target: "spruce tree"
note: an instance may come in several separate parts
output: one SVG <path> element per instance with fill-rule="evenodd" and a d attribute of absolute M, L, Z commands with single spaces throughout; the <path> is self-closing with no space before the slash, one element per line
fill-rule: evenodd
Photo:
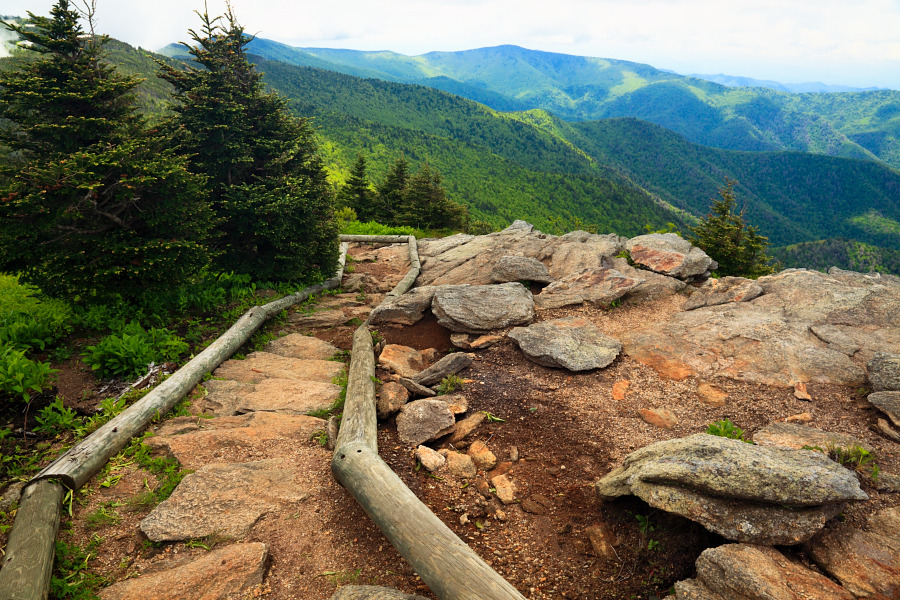
<path fill-rule="evenodd" d="M 717 274 L 725 276 L 742 276 L 754 278 L 774 272 L 774 267 L 769 264 L 771 259 L 766 255 L 768 239 L 758 233 L 756 227 L 745 223 L 743 212 L 735 213 L 736 199 L 734 193 L 735 180 L 726 177 L 726 185 L 719 190 L 720 199 L 714 199 L 710 212 L 698 226 L 691 229 L 692 234 L 689 238 L 692 244 L 702 249 L 711 257 L 718 262 Z"/>
<path fill-rule="evenodd" d="M 154 130 L 148 130 L 136 111 L 133 89 L 139 80 L 121 76 L 102 58 L 106 36 L 85 35 L 78 13 L 67 0 L 57 0 L 48 18 L 29 13 L 23 24 L 3 23 L 28 43 L 24 48 L 37 56 L 16 70 L 0 74 L 0 117 L 8 121 L 0 130 L 0 143 L 11 151 L 0 164 L 0 271 L 17 272 L 48 294 L 80 296 L 83 300 L 104 301 L 116 294 L 132 300 L 179 283 L 207 264 L 210 256 L 203 244 L 210 228 L 212 215 L 204 203 L 203 179 L 188 172 L 185 161 L 168 150 L 168 140 Z"/>
<path fill-rule="evenodd" d="M 398 211 L 396 222 L 400 225 L 407 225 L 424 229 L 460 229 L 466 227 L 468 219 L 468 212 L 465 206 L 455 203 L 449 199 L 443 186 L 441 175 L 427 164 L 423 164 L 415 174 L 409 178 L 407 186 L 404 191 L 402 204 Z"/>
<path fill-rule="evenodd" d="M 341 206 L 352 208 L 355 212 L 359 221 L 364 222 L 376 220 L 377 207 L 375 194 L 367 178 L 367 166 L 365 157 L 360 153 L 352 168 L 348 179 L 339 192 L 338 201 Z"/>
<path fill-rule="evenodd" d="M 175 86 L 174 116 L 168 124 L 183 155 L 189 159 L 194 170 L 208 176 L 212 205 L 220 220 L 218 268 L 250 274 L 257 280 L 302 281 L 331 276 L 337 264 L 337 225 L 333 215 L 334 200 L 308 121 L 291 116 L 285 99 L 264 89 L 260 74 L 247 59 L 246 46 L 251 41 L 229 7 L 224 17 L 210 18 L 207 13 L 199 14 L 202 24 L 200 32 L 189 30 L 194 46 L 184 44 L 200 68 L 175 69 L 160 62 L 160 76 Z"/>
<path fill-rule="evenodd" d="M 384 179 L 377 189 L 377 209 L 375 213 L 375 221 L 384 224 L 393 225 L 397 223 L 398 213 L 402 210 L 405 200 L 405 195 L 410 175 L 408 162 L 402 154 L 390 167 Z"/>

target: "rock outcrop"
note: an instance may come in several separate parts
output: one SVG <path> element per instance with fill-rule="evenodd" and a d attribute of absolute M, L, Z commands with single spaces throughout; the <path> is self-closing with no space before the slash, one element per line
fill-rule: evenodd
<path fill-rule="evenodd" d="M 606 367 L 613 362 L 620 352 L 622 347 L 618 341 L 603 334 L 593 323 L 582 317 L 570 317 L 566 318 L 542 322 L 526 327 L 516 327 L 507 335 L 516 342 L 524 354 L 531 360 L 544 366 L 565 368 L 571 371 L 582 371 Z"/>
<path fill-rule="evenodd" d="M 717 263 L 699 248 L 695 247 L 675 233 L 651 234 L 638 236 L 627 241 L 624 245 L 631 257 L 632 261 L 647 268 L 652 271 L 681 279 L 691 279 L 697 277 L 708 277 L 710 271 L 718 267 Z"/>
<path fill-rule="evenodd" d="M 534 317 L 534 302 L 531 292 L 519 282 L 493 285 L 473 286 L 442 289 L 435 292 L 432 304 L 432 311 L 440 324 L 453 332 L 474 333 L 482 333 L 531 322 Z"/>

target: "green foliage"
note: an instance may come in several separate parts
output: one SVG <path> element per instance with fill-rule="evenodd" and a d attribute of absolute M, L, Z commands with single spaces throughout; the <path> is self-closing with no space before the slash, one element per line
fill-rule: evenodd
<path fill-rule="evenodd" d="M 448 394 L 453 392 L 462 386 L 463 382 L 462 378 L 456 374 L 449 374 L 442 379 L 435 388 L 438 394 Z"/>
<path fill-rule="evenodd" d="M 62 397 L 57 397 L 52 403 L 41 409 L 36 417 L 37 425 L 33 428 L 35 432 L 43 433 L 52 436 L 72 430 L 79 421 L 79 418 L 76 412 L 64 406 Z"/>
<path fill-rule="evenodd" d="M 0 345 L 4 344 L 19 349 L 37 349 L 44 350 L 46 346 L 67 333 L 71 327 L 72 311 L 69 305 L 62 301 L 48 298 L 39 298 L 40 291 L 33 287 L 18 283 L 18 277 L 0 274 Z"/>
<path fill-rule="evenodd" d="M 725 419 L 714 422 L 708 426 L 706 432 L 707 434 L 739 440 L 748 443 L 752 444 L 753 442 L 745 438 L 743 430 L 730 421 L 729 419 L 725 418 Z"/>
<path fill-rule="evenodd" d="M 831 238 L 822 240 L 791 245 L 772 249 L 773 256 L 785 267 L 799 267 L 826 270 L 833 266 L 860 272 L 876 272 L 900 274 L 900 250 L 893 250 L 845 238 Z"/>
<path fill-rule="evenodd" d="M 804 446 L 804 449 L 819 451 L 829 456 L 833 460 L 844 466 L 869 476 L 876 481 L 880 473 L 880 468 L 876 462 L 877 458 L 875 454 L 858 445 L 845 448 L 829 443 L 825 449 L 818 446 Z"/>
<path fill-rule="evenodd" d="M 349 221 L 342 229 L 340 233 L 350 235 L 412 235 L 418 238 L 428 237 L 427 233 L 414 227 L 402 226 L 388 226 L 372 221 L 367 222 L 353 221 Z"/>
<path fill-rule="evenodd" d="M 0 396 L 5 395 L 15 399 L 20 399 L 25 402 L 29 402 L 32 392 L 39 393 L 49 386 L 53 375 L 57 370 L 50 368 L 49 364 L 32 360 L 25 357 L 25 351 L 12 348 L 4 345 L 0 345 Z"/>
<path fill-rule="evenodd" d="M 96 558 L 96 547 L 103 538 L 95 537 L 86 549 L 60 540 L 55 542 L 55 553 L 54 568 L 50 588 L 50 597 L 59 600 L 94 600 L 99 598 L 97 592 L 107 582 L 104 578 L 98 575 L 91 573 L 88 569 L 90 561 Z"/>
<path fill-rule="evenodd" d="M 219 219 L 221 256 L 216 261 L 221 270 L 250 274 L 259 279 L 278 281 L 308 281 L 330 277 L 337 264 L 337 226 L 333 213 L 333 199 L 308 121 L 289 116 L 286 100 L 263 87 L 260 74 L 247 60 L 245 49 L 250 40 L 229 7 L 224 17 L 212 18 L 206 13 L 201 14 L 201 31 L 189 30 L 194 46 L 185 45 L 198 67 L 179 69 L 159 61 L 160 77 L 174 85 L 176 101 L 168 128 L 175 137 L 180 153 L 190 161 L 192 169 L 208 177 L 212 205 Z"/>
<path fill-rule="evenodd" d="M 204 202 L 203 180 L 187 171 L 185 161 L 169 151 L 167 139 L 136 116 L 133 92 L 139 80 L 120 76 L 112 66 L 102 60 L 105 37 L 86 36 L 79 23 L 79 17 L 66 0 L 58 0 L 49 18 L 30 15 L 24 24 L 6 26 L 31 44 L 27 50 L 38 55 L 36 60 L 23 61 L 19 70 L 0 73 L 0 117 L 10 120 L 11 126 L 0 128 L 0 142 L 15 152 L 0 168 L 0 270 L 21 273 L 23 279 L 54 296 L 79 296 L 84 300 L 96 300 L 111 294 L 133 299 L 178 283 L 209 262 L 204 244 L 213 216 Z"/>
<path fill-rule="evenodd" d="M 734 211 L 736 202 L 733 190 L 736 181 L 726 178 L 726 185 L 719 191 L 720 199 L 713 201 L 711 213 L 696 226 L 692 228 L 691 243 L 702 249 L 719 264 L 716 273 L 726 276 L 756 277 L 774 272 L 774 267 L 768 264 L 770 259 L 765 253 L 768 243 L 766 238 L 758 234 L 754 226 L 745 224 L 743 213 L 736 214 Z"/>
<path fill-rule="evenodd" d="M 130 378 L 143 374 L 150 363 L 175 360 L 189 349 L 188 345 L 171 331 L 165 329 L 153 328 L 146 330 L 134 320 L 118 334 L 111 334 L 105 337 L 97 344 L 86 348 L 87 352 L 83 355 L 85 363 L 91 366 L 101 378 L 114 377 Z"/>

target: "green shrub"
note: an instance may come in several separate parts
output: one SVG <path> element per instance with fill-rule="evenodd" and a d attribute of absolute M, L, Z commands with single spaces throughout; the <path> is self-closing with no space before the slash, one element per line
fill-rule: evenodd
<path fill-rule="evenodd" d="M 743 430 L 726 418 L 715 422 L 709 425 L 706 431 L 707 434 L 739 440 L 752 444 L 753 442 L 745 438 Z"/>
<path fill-rule="evenodd" d="M 59 300 L 37 298 L 41 291 L 34 287 L 19 283 L 17 276 L 0 275 L 0 343 L 19 349 L 45 349 L 47 345 L 67 333 L 71 329 L 72 310 L 68 304 Z"/>
<path fill-rule="evenodd" d="M 374 221 L 365 222 L 355 221 L 349 221 L 341 230 L 341 234 L 352 235 L 412 235 L 418 238 L 422 238 L 429 237 L 425 231 L 413 227 L 405 226 L 389 226 L 383 225 Z"/>
<path fill-rule="evenodd" d="M 62 397 L 57 397 L 52 403 L 40 410 L 36 418 L 38 424 L 33 428 L 35 432 L 43 433 L 49 435 L 56 435 L 71 430 L 80 423 L 80 419 L 75 411 L 65 408 Z"/>
<path fill-rule="evenodd" d="M 32 360 L 25 357 L 25 350 L 17 350 L 11 347 L 0 344 L 0 393 L 22 399 L 25 403 L 30 401 L 31 391 L 39 393 L 49 385 L 52 375 L 58 371 L 51 368 L 49 364 Z"/>
<path fill-rule="evenodd" d="M 147 331 L 134 321 L 122 329 L 122 334 L 112 334 L 105 337 L 95 346 L 88 346 L 84 355 L 84 362 L 96 370 L 101 378 L 114 377 L 135 377 L 143 373 L 149 363 L 175 360 L 180 355 L 188 351 L 189 345 L 169 330 L 154 328 Z"/>

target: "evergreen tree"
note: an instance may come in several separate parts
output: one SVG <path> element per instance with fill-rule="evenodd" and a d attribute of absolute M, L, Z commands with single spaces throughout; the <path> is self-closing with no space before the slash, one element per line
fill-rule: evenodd
<path fill-rule="evenodd" d="M 409 163 L 402 154 L 390 167 L 384 179 L 377 189 L 378 198 L 377 209 L 375 213 L 375 220 L 383 224 L 394 225 L 397 221 L 398 212 L 402 209 L 407 186 L 409 181 Z"/>
<path fill-rule="evenodd" d="M 185 162 L 168 150 L 168 140 L 154 130 L 148 130 L 136 113 L 133 91 L 139 80 L 118 75 L 114 67 L 102 61 L 105 36 L 86 35 L 80 23 L 80 16 L 67 0 L 57 0 L 48 18 L 30 15 L 22 24 L 3 23 L 28 43 L 24 47 L 38 56 L 15 71 L 0 73 L 0 118 L 9 120 L 0 130 L 0 142 L 12 152 L 0 165 L 0 271 L 21 273 L 24 280 L 36 285 L 48 294 L 80 296 L 84 300 L 100 300 L 115 294 L 134 299 L 180 282 L 207 264 L 210 258 L 203 244 L 211 225 L 212 215 L 204 203 L 203 179 L 188 172 Z"/>
<path fill-rule="evenodd" d="M 334 199 L 308 123 L 289 114 L 286 99 L 264 89 L 260 73 L 247 61 L 246 46 L 251 41 L 229 7 L 225 16 L 211 19 L 207 13 L 201 14 L 201 32 L 189 31 L 195 46 L 185 45 L 200 68 L 176 69 L 160 62 L 160 76 L 175 86 L 174 116 L 169 124 L 182 154 L 189 158 L 193 169 L 209 177 L 212 206 L 220 220 L 220 268 L 250 274 L 257 280 L 301 281 L 331 276 L 337 264 L 337 225 L 333 215 Z"/>
<path fill-rule="evenodd" d="M 468 219 L 468 212 L 465 206 L 455 203 L 449 199 L 443 186 L 441 175 L 424 164 L 409 180 L 403 195 L 403 201 L 398 213 L 396 221 L 400 225 L 407 225 L 424 229 L 460 229 L 466 227 Z"/>
<path fill-rule="evenodd" d="M 743 212 L 735 214 L 736 201 L 733 189 L 737 182 L 726 177 L 726 184 L 719 192 L 720 198 L 713 200 L 710 214 L 696 227 L 692 228 L 691 243 L 702 249 L 718 263 L 717 273 L 724 276 L 742 276 L 754 278 L 774 272 L 774 267 L 768 264 L 771 259 L 766 254 L 768 243 L 767 238 L 758 234 L 756 227 L 745 223 Z"/>
<path fill-rule="evenodd" d="M 364 222 L 376 220 L 377 204 L 375 195 L 367 178 L 366 170 L 367 166 L 365 156 L 359 154 L 346 183 L 340 190 L 338 200 L 341 206 L 352 208 L 360 221 Z"/>

